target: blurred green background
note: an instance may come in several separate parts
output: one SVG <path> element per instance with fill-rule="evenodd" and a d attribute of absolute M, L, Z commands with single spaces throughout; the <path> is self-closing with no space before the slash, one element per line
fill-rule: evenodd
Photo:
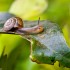
<path fill-rule="evenodd" d="M 51 20 L 49 21 L 54 22 L 58 24 L 62 30 L 65 38 L 68 45 L 70 46 L 70 0 L 0 0 L 0 14 L 2 15 L 6 12 L 7 12 L 11 14 L 15 15 L 22 18 L 23 20 L 27 20 L 31 21 L 32 20 L 38 20 L 39 16 L 41 19 L 42 20 Z M 22 36 L 14 35 L 0 34 L 0 68 L 3 68 L 5 70 L 70 70 L 69 68 L 63 67 L 59 67 L 59 63 L 57 61 L 54 65 L 42 64 L 38 64 L 31 61 L 29 57 L 30 53 L 30 42 L 21 37 Z M 4 19 L 8 17 L 5 14 L 4 18 L 1 18 L 1 15 L 0 18 L 2 20 L 6 20 Z M 6 68 L 8 69 L 5 69 Z"/>

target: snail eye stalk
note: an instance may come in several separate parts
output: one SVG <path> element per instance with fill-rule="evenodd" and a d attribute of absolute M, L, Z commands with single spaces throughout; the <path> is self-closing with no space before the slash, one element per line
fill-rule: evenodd
<path fill-rule="evenodd" d="M 40 16 L 38 20 L 38 26 L 40 22 Z"/>

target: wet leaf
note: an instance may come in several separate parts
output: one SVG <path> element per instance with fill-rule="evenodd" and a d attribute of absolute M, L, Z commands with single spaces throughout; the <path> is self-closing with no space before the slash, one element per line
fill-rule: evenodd
<path fill-rule="evenodd" d="M 47 64 L 53 64 L 57 61 L 59 61 L 60 65 L 67 67 L 70 67 L 70 49 L 67 44 L 64 38 L 63 34 L 61 30 L 57 24 L 53 23 L 50 22 L 45 20 L 46 21 L 41 21 L 40 24 L 42 24 L 44 27 L 44 32 L 40 33 L 42 34 L 34 35 L 29 36 L 32 38 L 31 41 L 31 53 L 30 57 L 32 60 L 33 61 L 38 63 Z M 38 23 L 36 22 L 31 22 L 34 23 Z"/>

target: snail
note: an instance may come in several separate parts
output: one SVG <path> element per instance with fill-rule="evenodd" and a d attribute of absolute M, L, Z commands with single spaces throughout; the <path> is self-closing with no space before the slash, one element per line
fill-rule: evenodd
<path fill-rule="evenodd" d="M 27 34 L 36 34 L 42 32 L 44 29 L 42 25 L 40 24 L 39 23 L 39 19 L 38 21 L 38 25 L 35 26 L 30 28 L 24 28 L 23 26 L 23 22 L 21 18 L 17 17 L 13 17 L 9 19 L 5 22 L 3 29 L 6 33 L 7 32 L 11 31 L 19 34 L 24 34 L 22 33 Z"/>

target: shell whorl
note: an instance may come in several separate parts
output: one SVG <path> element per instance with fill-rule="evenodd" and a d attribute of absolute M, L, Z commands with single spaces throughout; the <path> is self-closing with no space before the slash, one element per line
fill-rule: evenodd
<path fill-rule="evenodd" d="M 13 17 L 9 19 L 5 22 L 4 27 L 3 26 L 4 31 L 8 31 L 12 29 L 13 28 L 22 28 L 23 26 L 23 22 L 21 18 L 17 17 Z"/>
<path fill-rule="evenodd" d="M 13 17 L 9 19 L 5 22 L 4 26 L 3 30 L 4 28 L 4 31 L 8 31 L 12 29 L 14 26 L 16 22 L 15 18 Z"/>

